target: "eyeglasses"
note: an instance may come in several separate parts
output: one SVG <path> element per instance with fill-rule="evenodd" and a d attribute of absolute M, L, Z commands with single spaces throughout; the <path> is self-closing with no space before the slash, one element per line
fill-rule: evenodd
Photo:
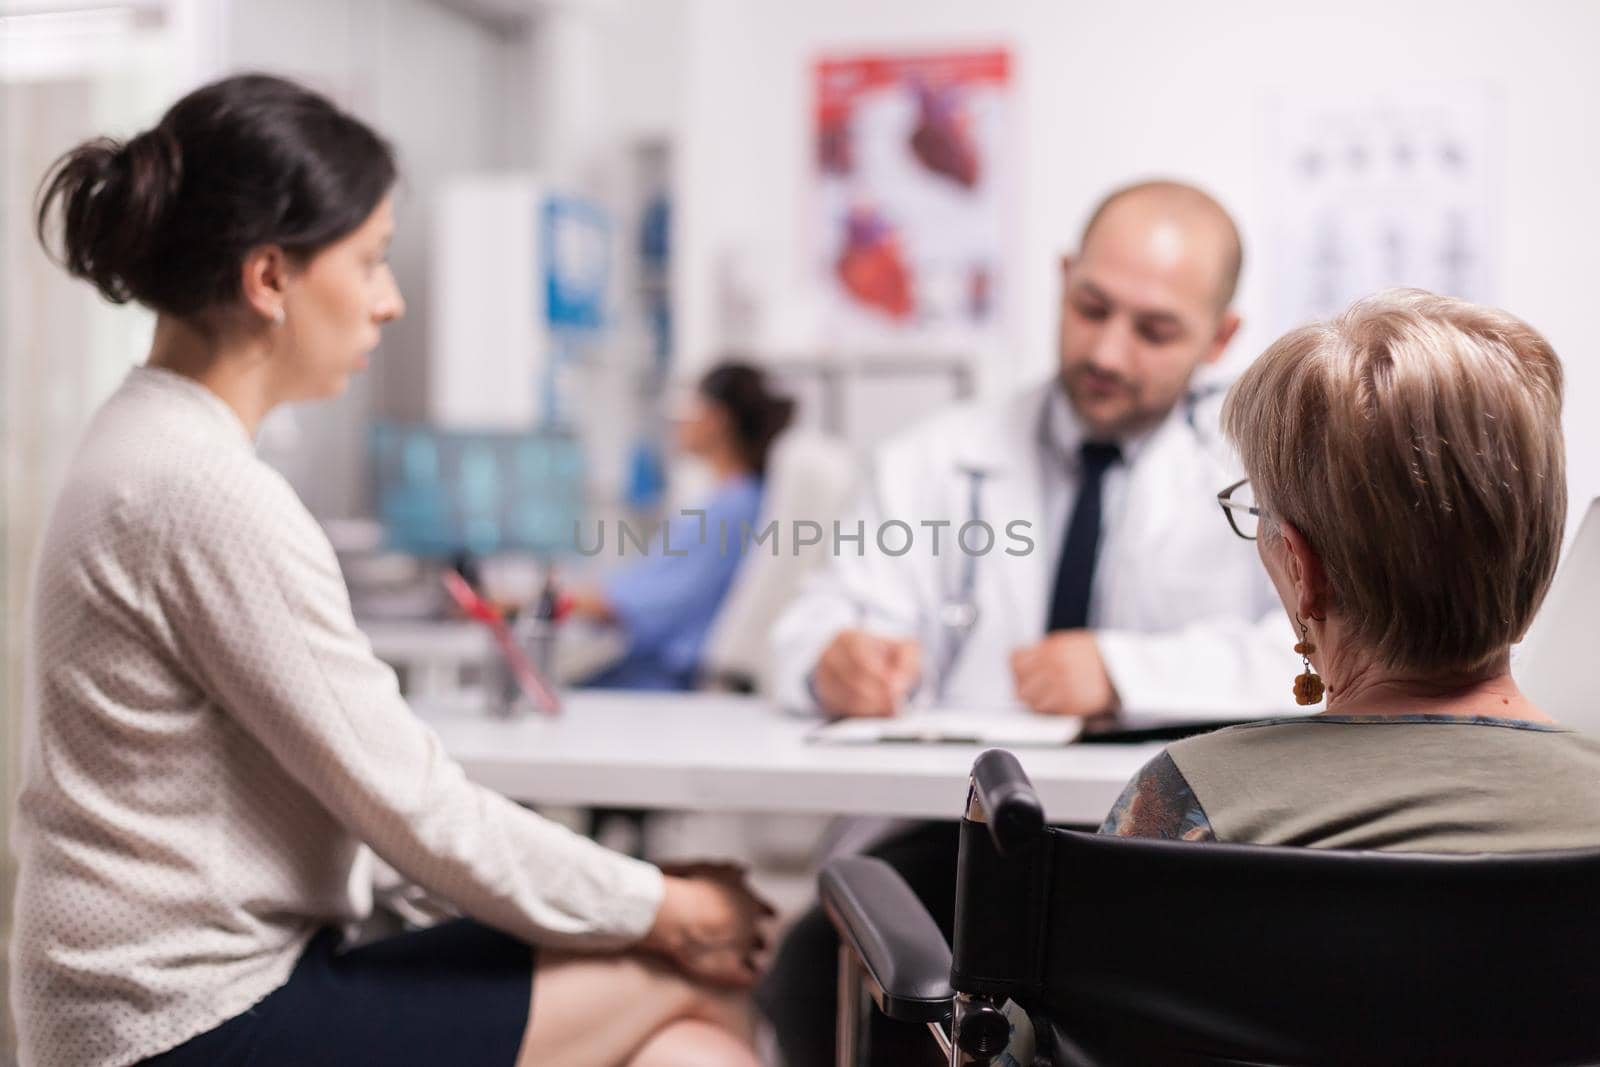
<path fill-rule="evenodd" d="M 1218 493 L 1218 501 L 1231 527 L 1239 537 L 1251 541 L 1256 540 L 1263 511 L 1256 505 L 1248 477 L 1235 483 Z"/>

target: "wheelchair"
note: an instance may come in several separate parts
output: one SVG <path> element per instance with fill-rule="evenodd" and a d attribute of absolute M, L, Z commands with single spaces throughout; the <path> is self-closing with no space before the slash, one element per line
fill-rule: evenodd
<path fill-rule="evenodd" d="M 991 749 L 974 763 L 961 828 L 953 946 L 892 868 L 868 856 L 836 859 L 820 875 L 821 900 L 840 937 L 839 1067 L 867 1063 L 866 1024 L 872 1011 L 927 1027 L 954 1066 L 1019 1063 L 1019 1067 L 1243 1065 L 1555 1065 L 1600 1063 L 1600 849 L 1562 852 L 1430 855 L 1183 842 L 1103 836 L 1049 827 L 1037 795 L 1013 754 Z M 1006 1051 L 1015 1031 L 1032 1028 L 1033 1049 Z"/>

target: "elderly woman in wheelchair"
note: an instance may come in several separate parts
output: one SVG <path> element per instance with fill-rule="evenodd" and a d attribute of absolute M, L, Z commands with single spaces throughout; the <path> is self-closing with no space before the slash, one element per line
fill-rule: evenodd
<path fill-rule="evenodd" d="M 1280 596 L 1306 671 L 1292 685 L 1299 704 L 1327 703 L 1319 715 L 1261 721 L 1174 743 L 1126 787 L 1097 836 L 1051 830 L 1019 764 L 1004 752 L 979 759 L 962 829 L 956 932 L 952 950 L 889 870 L 864 857 L 836 862 L 823 876 L 824 902 L 842 934 L 840 1063 L 859 1056 L 866 996 L 892 1017 L 929 1024 L 955 1064 L 1412 1063 L 1600 1063 L 1600 1022 L 1585 1001 L 1600 959 L 1600 925 L 1591 916 L 1600 888 L 1600 742 L 1555 722 L 1520 693 L 1508 656 L 1536 613 L 1557 565 L 1566 513 L 1561 363 L 1542 335 L 1506 312 L 1417 291 L 1390 291 L 1358 303 L 1334 320 L 1297 329 L 1275 342 L 1233 386 L 1222 419 L 1249 478 L 1218 494 L 1227 522 L 1256 548 Z"/>

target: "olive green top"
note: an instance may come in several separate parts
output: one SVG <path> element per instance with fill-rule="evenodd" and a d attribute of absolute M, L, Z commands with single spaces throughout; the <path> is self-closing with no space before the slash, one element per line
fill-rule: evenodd
<path fill-rule="evenodd" d="M 1600 740 L 1558 724 L 1494 718 L 1444 716 L 1323 716 L 1270 720 L 1231 728 L 1174 743 L 1133 780 L 1107 820 L 1103 832 L 1229 842 L 1408 852 L 1511 852 L 1600 846 Z"/>

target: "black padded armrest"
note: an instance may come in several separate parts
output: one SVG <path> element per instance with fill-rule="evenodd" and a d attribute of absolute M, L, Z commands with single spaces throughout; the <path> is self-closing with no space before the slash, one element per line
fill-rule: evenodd
<path fill-rule="evenodd" d="M 953 991 L 950 985 L 951 952 L 942 934 L 917 897 L 888 863 L 875 858 L 857 856 L 834 859 L 822 872 L 819 885 L 821 901 L 840 938 L 862 962 L 880 1009 L 890 1018 L 913 1023 L 939 1022 L 949 1018 Z"/>

